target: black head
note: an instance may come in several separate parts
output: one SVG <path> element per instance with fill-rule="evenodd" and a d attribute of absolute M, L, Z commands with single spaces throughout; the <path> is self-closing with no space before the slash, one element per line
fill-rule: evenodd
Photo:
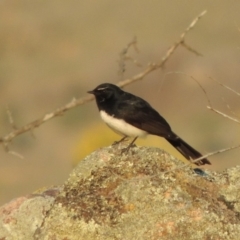
<path fill-rule="evenodd" d="M 124 92 L 117 86 L 109 83 L 103 83 L 98 86 L 93 90 L 92 91 L 88 91 L 88 93 L 93 94 L 95 95 L 97 102 L 104 102 L 111 99 L 112 100 L 116 97 L 120 95 Z"/>

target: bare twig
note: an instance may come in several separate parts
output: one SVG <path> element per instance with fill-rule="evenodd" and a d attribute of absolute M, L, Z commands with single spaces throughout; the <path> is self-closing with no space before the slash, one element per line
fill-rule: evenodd
<path fill-rule="evenodd" d="M 239 120 L 228 115 L 212 107 L 212 105 L 210 99 L 207 94 L 206 90 L 203 87 L 195 78 L 191 77 L 199 86 L 202 90 L 205 95 L 206 98 L 208 102 L 208 104 L 207 108 L 212 111 L 226 118 L 239 124 L 240 124 L 240 121 Z"/>
<path fill-rule="evenodd" d="M 0 143 L 4 143 L 5 147 L 6 146 L 17 136 L 24 133 L 32 130 L 33 129 L 38 127 L 44 123 L 54 118 L 54 117 L 62 115 L 65 112 L 77 106 L 82 105 L 93 100 L 95 98 L 92 96 L 87 96 L 87 97 L 79 99 L 78 100 L 74 99 L 70 102 L 64 106 L 59 108 L 52 112 L 44 115 L 44 116 L 22 127 L 11 132 L 5 136 L 1 138 L 0 139 Z"/>
<path fill-rule="evenodd" d="M 203 156 L 199 158 L 195 159 L 190 162 L 195 163 L 202 160 L 202 159 L 207 158 L 214 155 L 225 152 L 238 148 L 240 148 L 240 144 L 230 147 L 222 149 L 206 154 Z"/>
<path fill-rule="evenodd" d="M 206 91 L 202 85 L 201 85 L 199 81 L 192 76 L 190 77 L 196 82 L 203 92 L 206 98 L 209 105 L 210 107 L 212 105 L 209 97 L 208 96 L 207 92 Z"/>
<path fill-rule="evenodd" d="M 230 116 L 218 110 L 213 107 L 209 97 L 205 89 L 200 83 L 199 81 L 192 76 L 182 72 L 167 72 L 164 77 L 169 74 L 183 74 L 189 77 L 195 81 L 201 89 L 203 92 L 206 98 L 208 104 L 207 108 L 212 111 L 226 118 L 239 124 L 240 124 L 240 121 L 236 118 Z M 216 80 L 212 79 L 217 82 L 222 86 L 226 88 L 231 91 L 234 91 L 237 95 L 240 94 L 231 88 L 221 83 Z M 228 108 L 230 109 L 229 105 Z"/>
<path fill-rule="evenodd" d="M 203 87 L 195 78 L 191 77 L 199 86 L 203 92 L 208 102 L 209 107 L 208 105 L 207 108 L 223 116 L 224 117 L 229 119 L 238 123 L 240 123 L 237 119 L 231 117 L 223 113 L 218 110 L 217 111 L 214 107 L 213 109 L 210 99 L 207 94 L 206 90 Z"/>
<path fill-rule="evenodd" d="M 212 105 L 207 93 L 203 86 L 194 78 L 191 75 L 191 77 L 199 86 L 203 92 L 208 102 L 208 105 L 210 105 L 206 107 L 216 113 L 220 114 L 222 116 L 240 124 L 240 121 L 238 119 L 231 117 L 228 115 L 212 107 Z M 233 149 L 240 148 L 240 144 L 227 148 L 225 148 L 220 150 L 214 151 L 216 152 L 209 153 L 197 159 L 190 161 L 193 163 L 195 163 L 205 158 L 207 158 L 213 155 L 214 155 L 228 151 L 232 150 Z M 216 80 L 212 79 L 217 82 L 222 86 L 227 89 L 238 94 L 238 93 L 229 87 L 221 83 Z"/>
<path fill-rule="evenodd" d="M 236 118 L 230 116 L 212 107 L 210 103 L 209 106 L 207 106 L 208 109 L 216 113 L 221 115 L 222 116 L 231 120 L 232 121 L 236 122 L 236 123 L 240 124 L 240 121 Z M 240 93 L 236 91 L 230 87 L 222 83 L 215 79 L 210 77 L 210 79 L 216 82 L 221 86 L 226 89 L 232 92 L 238 96 L 240 96 Z"/>
<path fill-rule="evenodd" d="M 151 72 L 157 69 L 163 68 L 165 64 L 178 47 L 185 41 L 185 37 L 186 35 L 207 12 L 205 9 L 203 12 L 196 17 L 186 29 L 180 36 L 180 39 L 170 47 L 160 63 L 156 64 L 155 63 L 149 64 L 149 66 L 142 72 L 129 79 L 128 79 L 121 81 L 117 84 L 119 87 L 123 87 L 136 81 L 142 80 L 143 78 Z"/>
<path fill-rule="evenodd" d="M 171 172 L 176 170 L 185 168 L 187 166 L 192 166 L 192 164 L 202 160 L 203 159 L 207 158 L 211 156 L 219 154 L 225 152 L 238 148 L 240 148 L 240 144 L 233 146 L 228 148 L 222 149 L 206 154 L 199 158 L 192 160 L 185 164 L 181 166 L 175 167 L 169 170 L 167 170 L 163 172 L 164 174 L 167 173 Z"/>
<path fill-rule="evenodd" d="M 204 56 L 202 54 L 196 51 L 196 50 L 189 46 L 184 42 L 181 43 L 182 45 L 183 46 L 188 50 L 191 52 L 192 52 L 198 56 Z"/>
<path fill-rule="evenodd" d="M 8 149 L 7 151 L 6 149 L 7 153 L 8 153 L 18 158 L 23 159 L 24 159 L 23 155 L 20 154 L 14 151 L 12 151 Z"/>
<path fill-rule="evenodd" d="M 83 98 L 78 99 L 74 99 L 69 103 L 64 106 L 59 108 L 52 112 L 47 114 L 40 118 L 20 128 L 14 130 L 3 137 L 0 138 L 0 143 L 2 143 L 5 149 L 8 150 L 8 145 L 15 137 L 19 135 L 33 130 L 33 129 L 38 127 L 44 123 L 58 116 L 63 115 L 67 111 L 77 106 L 82 105 L 93 100 L 95 98 L 92 96 L 88 96 Z M 142 72 L 136 75 L 131 78 L 118 82 L 118 87 L 123 87 L 132 83 L 143 79 L 147 75 L 157 69 L 163 68 L 166 63 L 170 58 L 175 51 L 180 45 L 184 43 L 185 37 L 188 32 L 193 28 L 203 15 L 205 15 L 206 11 L 204 11 L 199 15 L 197 16 L 180 36 L 180 39 L 170 47 L 163 58 L 161 62 L 157 64 L 153 63 L 148 65 Z M 128 49 L 132 44 L 136 49 L 136 38 L 128 45 Z M 187 49 L 190 50 L 189 46 Z"/>
<path fill-rule="evenodd" d="M 232 110 L 230 106 L 226 101 L 224 97 L 222 97 L 222 100 L 225 104 L 229 111 L 232 115 L 237 116 L 237 114 Z"/>
<path fill-rule="evenodd" d="M 228 115 L 218 110 L 211 107 L 212 106 L 207 106 L 208 109 L 226 118 L 239 124 L 240 124 L 240 121 L 239 120 Z"/>
<path fill-rule="evenodd" d="M 12 112 L 10 110 L 9 106 L 6 106 L 7 115 L 8 115 L 9 122 L 12 128 L 15 129 L 17 128 L 15 124 L 13 119 Z"/>
<path fill-rule="evenodd" d="M 139 52 L 139 50 L 137 46 L 137 40 L 136 35 L 131 42 L 127 44 L 127 46 L 122 50 L 120 54 L 119 67 L 119 76 L 120 74 L 123 78 L 123 74 L 126 70 L 126 60 L 131 60 L 136 66 L 141 67 L 141 65 L 137 60 L 133 58 L 128 55 L 128 50 L 129 52 L 130 47 L 133 47 L 136 52 Z"/>
<path fill-rule="evenodd" d="M 226 85 L 211 77 L 210 78 L 210 79 L 216 82 L 221 86 L 234 93 L 239 96 L 240 96 L 240 93 L 236 91 L 230 87 Z"/>

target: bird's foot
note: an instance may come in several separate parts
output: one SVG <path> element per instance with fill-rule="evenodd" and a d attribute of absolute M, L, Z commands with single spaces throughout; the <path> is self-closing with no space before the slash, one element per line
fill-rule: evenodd
<path fill-rule="evenodd" d="M 114 141 L 112 144 L 112 146 L 118 145 L 120 142 L 121 141 Z"/>
<path fill-rule="evenodd" d="M 137 144 L 130 144 L 128 147 L 124 148 L 121 150 L 121 154 L 127 154 L 129 151 L 131 149 L 137 146 L 135 145 Z"/>
<path fill-rule="evenodd" d="M 122 142 L 127 140 L 127 136 L 124 136 L 123 138 L 118 141 L 114 141 L 112 145 L 113 146 L 117 145 Z"/>

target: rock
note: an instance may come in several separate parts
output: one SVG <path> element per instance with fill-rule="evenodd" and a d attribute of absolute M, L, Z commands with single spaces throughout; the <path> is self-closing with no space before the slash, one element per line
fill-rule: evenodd
<path fill-rule="evenodd" d="M 239 166 L 223 173 L 207 172 L 206 176 L 200 176 L 194 173 L 193 169 L 165 152 L 157 148 L 137 147 L 132 148 L 128 154 L 121 154 L 121 149 L 115 146 L 98 150 L 82 160 L 74 170 L 62 188 L 57 188 L 51 196 L 45 193 L 38 195 L 19 201 L 18 199 L 1 208 L 0 239 L 8 240 L 12 239 L 71 240 L 99 240 L 122 239 L 127 240 L 142 239 L 146 240 L 151 239 L 191 240 L 208 239 L 240 239 L 239 188 Z M 3 213 L 10 206 L 9 214 Z"/>
<path fill-rule="evenodd" d="M 27 196 L 17 198 L 8 203 L 4 205 L 0 208 L 0 240 L 27 240 L 33 239 L 33 236 L 36 231 L 42 224 L 45 218 L 47 213 L 51 208 L 54 202 L 55 198 L 59 191 L 56 187 L 48 190 L 39 192 L 40 193 L 34 193 Z"/>

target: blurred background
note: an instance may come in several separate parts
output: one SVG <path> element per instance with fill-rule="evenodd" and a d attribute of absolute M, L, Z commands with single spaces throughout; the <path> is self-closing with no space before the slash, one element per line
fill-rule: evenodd
<path fill-rule="evenodd" d="M 86 91 L 91 90 L 99 84 L 105 82 L 116 83 L 140 72 L 151 62 L 159 62 L 171 45 L 178 40 L 180 35 L 197 15 L 206 9 L 208 12 L 186 36 L 186 42 L 203 55 L 199 57 L 180 46 L 169 60 L 164 69 L 153 72 L 143 80 L 128 86 L 124 89 L 144 98 L 167 119 L 174 131 L 202 153 L 207 153 L 238 144 L 240 139 L 239 125 L 208 110 L 206 97 L 191 76 L 198 80 L 205 89 L 214 107 L 229 115 L 239 119 L 240 109 L 240 98 L 211 79 L 215 79 L 240 92 L 240 1 L 230 0 L 207 1 L 173 0 L 153 0 L 113 1 L 109 0 L 95 1 L 84 0 L 78 1 L 30 0 L 0 0 L 0 124 L 0 136 L 2 137 L 12 130 L 7 114 L 6 107 L 10 109 L 16 126 L 20 127 L 69 102 L 74 98 L 86 96 Z M 29 133 L 16 137 L 9 148 L 25 157 L 21 159 L 4 152 L 3 147 L 0 151 L 0 206 L 14 198 L 31 192 L 45 186 L 61 184 L 66 180 L 74 165 L 92 151 L 109 144 L 120 138 L 101 122 L 95 102 L 91 102 L 67 112 L 62 116 L 55 118 Z M 240 148 L 210 158 L 213 164 L 209 168 L 219 171 L 239 164 Z M 127 53 L 140 63 L 140 67 L 130 61 L 125 62 L 126 72 L 119 74 L 120 53 L 135 36 L 137 37 L 139 53 L 132 48 Z M 180 156 L 165 141 L 155 137 L 148 137 L 147 140 L 139 140 L 137 144 L 161 147 L 178 157 Z"/>

